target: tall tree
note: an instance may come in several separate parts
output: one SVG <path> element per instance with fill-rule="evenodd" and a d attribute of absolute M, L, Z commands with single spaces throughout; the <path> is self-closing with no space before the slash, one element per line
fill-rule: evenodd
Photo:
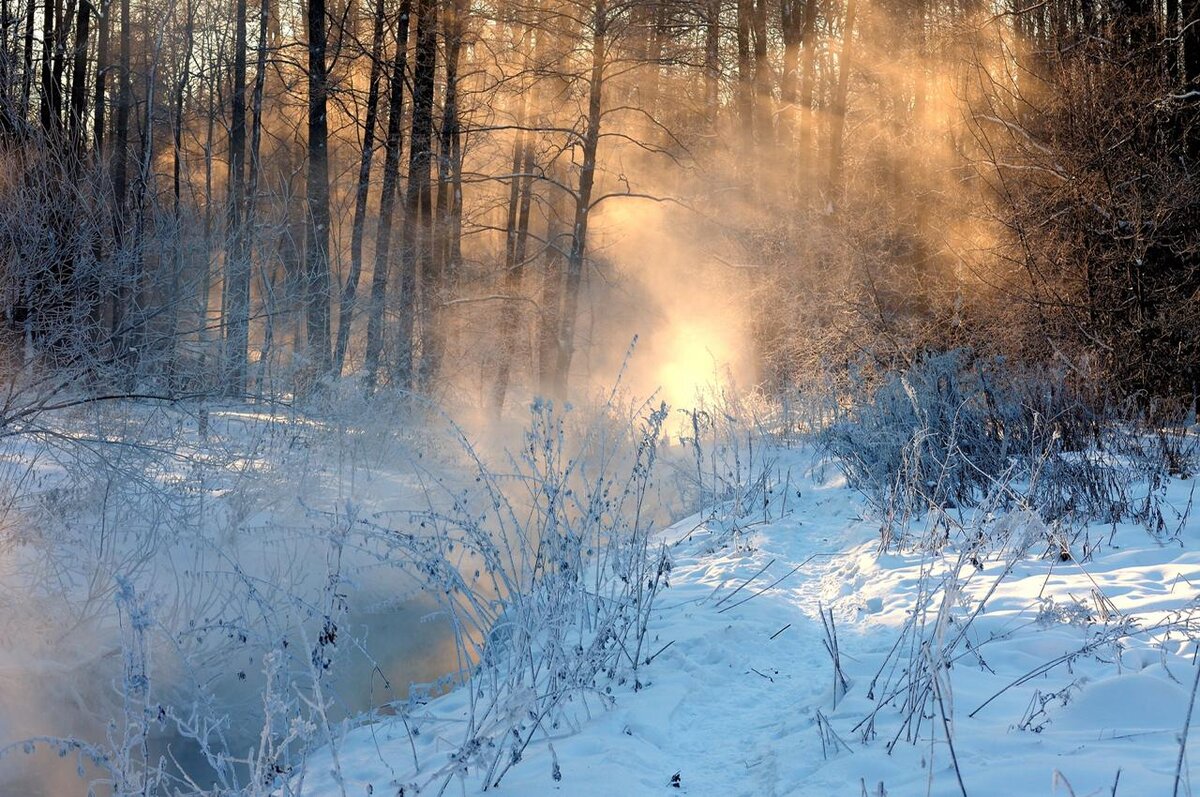
<path fill-rule="evenodd" d="M 328 25 L 325 0 L 308 0 L 306 23 L 308 39 L 308 162 L 306 192 L 306 235 L 304 280 L 307 356 L 316 377 L 329 372 L 331 361 L 330 338 L 330 268 L 329 259 L 330 237 L 329 141 L 327 112 L 329 85 L 327 58 L 327 43 Z"/>
<path fill-rule="evenodd" d="M 588 101 L 582 138 L 579 180 L 575 196 L 575 208 L 569 253 L 567 257 L 556 361 L 552 379 L 554 395 L 565 395 L 575 346 L 577 315 L 587 248 L 588 233 L 603 112 L 603 94 L 607 59 L 609 15 L 607 0 L 594 0 L 591 24 L 591 66 L 588 82 Z"/>
<path fill-rule="evenodd" d="M 754 62 L 753 78 L 754 84 L 755 132 L 761 149 L 773 140 L 772 129 L 772 71 L 768 56 L 767 13 L 767 0 L 756 0 L 753 9 L 753 40 Z"/>
<path fill-rule="evenodd" d="M 842 45 L 838 61 L 838 80 L 834 96 L 830 128 L 829 161 L 827 184 L 827 201 L 835 206 L 841 203 L 843 190 L 844 156 L 844 132 L 847 103 L 849 79 L 853 64 L 853 40 L 858 0 L 847 0 L 847 8 L 842 34 Z"/>
<path fill-rule="evenodd" d="M 444 282 L 451 288 L 456 283 L 461 244 L 461 207 L 462 193 L 461 170 L 462 159 L 461 142 L 461 124 L 459 102 L 459 68 L 464 36 L 466 0 L 447 0 L 443 18 L 443 36 L 445 44 L 445 69 L 444 92 L 438 149 L 438 187 L 435 214 L 435 256 L 436 266 Z"/>
<path fill-rule="evenodd" d="M 434 304 L 440 300 L 440 285 L 432 255 L 432 221 L 431 184 L 433 109 L 437 48 L 437 0 L 416 0 L 416 18 L 412 110 L 408 180 L 405 196 L 405 238 L 402 249 L 400 313 L 397 338 L 395 383 L 403 389 L 427 390 L 437 369 L 437 334 L 433 327 Z M 420 363 L 416 358 L 416 338 L 414 333 L 420 333 Z"/>
<path fill-rule="evenodd" d="M 750 144 L 753 138 L 754 114 L 754 80 L 751 59 L 751 38 L 752 18 L 754 14 L 754 0 L 736 0 L 736 31 L 737 67 L 736 105 L 739 127 L 743 140 L 744 152 L 751 152 Z"/>
<path fill-rule="evenodd" d="M 384 318 L 387 295 L 394 210 L 399 183 L 399 171 L 402 149 L 405 81 L 411 9 L 411 0 L 402 0 L 397 27 L 395 52 L 389 86 L 388 121 L 385 143 L 385 156 L 380 195 L 380 205 L 377 230 L 364 361 L 365 378 L 369 390 L 374 388 L 377 379 L 384 342 L 385 329 Z"/>
<path fill-rule="evenodd" d="M 58 13 L 57 0 L 45 0 L 42 33 L 42 49 L 40 106 L 39 110 L 41 127 L 47 136 L 56 136 L 61 120 L 61 88 L 54 76 L 54 64 L 58 39 L 55 26 Z"/>
<path fill-rule="evenodd" d="M 36 3 L 31 0 L 27 0 L 26 7 L 23 54 L 22 99 L 21 113 L 23 120 L 28 121 L 32 106 L 31 99 L 34 74 L 34 38 L 36 15 Z"/>
<path fill-rule="evenodd" d="M 810 196 L 814 193 L 810 184 L 812 174 L 811 167 L 813 160 L 813 102 L 817 45 L 815 29 L 818 4 L 818 0 L 805 0 L 805 4 L 802 40 L 803 52 L 800 78 L 799 111 L 798 158 L 805 195 Z"/>
<path fill-rule="evenodd" d="M 92 8 L 90 0 L 80 0 L 77 11 L 75 39 L 72 61 L 72 72 L 68 124 L 68 137 L 71 144 L 73 161 L 77 166 L 81 164 L 86 147 L 83 133 L 85 120 L 87 93 L 87 70 L 90 39 L 90 23 Z"/>
<path fill-rule="evenodd" d="M 247 239 L 246 246 L 248 262 L 252 262 L 258 222 L 258 205 L 262 166 L 262 149 L 263 107 L 268 61 L 269 44 L 268 40 L 271 9 L 269 0 L 261 0 L 260 4 L 254 87 L 251 102 L 251 138 L 248 169 L 249 170 L 244 228 Z M 268 310 L 264 315 L 265 320 L 262 347 L 259 358 L 259 376 L 257 388 L 258 396 L 263 393 L 266 370 L 271 357 L 275 326 L 274 314 Z M 269 301 L 270 279 L 264 267 L 263 291 Z"/>
<path fill-rule="evenodd" d="M 710 122 L 715 124 L 718 112 L 720 72 L 721 6 L 720 0 L 705 0 L 705 41 L 704 64 L 705 96 L 705 109 Z"/>
<path fill-rule="evenodd" d="M 534 92 L 533 86 L 526 84 L 521 87 L 517 114 L 514 120 L 516 131 L 514 138 L 506 224 L 505 251 L 501 284 L 503 306 L 497 340 L 499 347 L 490 401 L 492 411 L 498 415 L 502 411 L 510 377 L 520 314 L 520 290 L 525 263 L 532 190 L 533 144 L 526 129 Z M 528 39 L 536 35 L 540 39 L 549 32 L 526 29 L 522 48 L 525 62 L 523 68 L 527 75 L 532 75 L 534 63 Z"/>
<path fill-rule="evenodd" d="M 0 5 L 0 139 L 11 139 L 20 126 L 20 111 L 16 104 L 12 95 L 13 83 L 12 65 L 15 60 L 10 54 L 10 42 L 9 31 L 15 22 L 9 0 L 1 0 Z"/>
<path fill-rule="evenodd" d="M 1183 0 L 1182 6 L 1183 14 L 1183 75 L 1185 87 L 1190 90 L 1200 90 L 1200 0 Z"/>
<path fill-rule="evenodd" d="M 248 362 L 251 268 L 244 226 L 246 128 L 247 34 L 247 0 L 234 0 L 234 57 L 231 92 L 226 229 L 226 254 L 222 301 L 224 340 L 224 378 L 226 392 L 230 395 L 241 395 L 246 391 Z"/>
<path fill-rule="evenodd" d="M 101 5 L 98 11 L 99 22 L 97 36 L 96 65 L 93 100 L 93 117 L 92 132 L 95 150 L 98 156 L 102 157 L 106 120 L 106 106 L 107 102 L 106 85 L 109 67 L 108 59 L 109 34 L 111 29 L 110 18 L 111 0 L 101 0 Z"/>
<path fill-rule="evenodd" d="M 384 0 L 377 0 L 375 12 L 370 59 L 369 81 L 358 176 L 356 184 L 355 205 L 351 236 L 351 264 L 341 297 L 338 328 L 334 357 L 334 370 L 339 376 L 343 369 L 355 308 L 357 291 L 362 269 L 362 253 L 369 194 L 371 169 L 375 147 L 375 131 L 383 63 L 382 56 L 385 17 Z"/>
<path fill-rule="evenodd" d="M 117 355 L 122 358 L 127 355 L 128 313 L 133 297 L 127 269 L 123 264 L 128 261 L 126 246 L 126 228 L 128 204 L 128 170 L 130 125 L 133 106 L 130 0 L 119 0 L 120 21 L 117 116 L 115 126 L 115 148 L 112 159 L 114 254 L 118 260 L 116 289 L 112 295 L 112 331 Z"/>
<path fill-rule="evenodd" d="M 1182 6 L 1183 18 L 1183 69 L 1184 95 L 1190 97 L 1189 108 L 1193 120 L 1189 126 L 1190 134 L 1187 141 L 1187 152 L 1193 162 L 1200 161 L 1200 102 L 1194 92 L 1200 92 L 1200 0 L 1183 0 Z"/>
<path fill-rule="evenodd" d="M 184 248 L 182 239 L 184 228 L 182 184 L 183 180 L 184 152 L 183 148 L 184 114 L 194 44 L 195 0 L 187 0 L 183 33 L 185 42 L 185 50 L 175 83 L 172 99 L 172 212 L 175 242 L 172 262 L 170 307 L 168 330 L 167 381 L 170 391 L 177 389 L 178 375 L 178 347 L 179 313 L 182 300 L 182 291 L 184 264 Z"/>

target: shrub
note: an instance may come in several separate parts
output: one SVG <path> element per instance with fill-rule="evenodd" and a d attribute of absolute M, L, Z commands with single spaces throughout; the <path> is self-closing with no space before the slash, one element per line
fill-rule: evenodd
<path fill-rule="evenodd" d="M 1020 499 L 1051 523 L 1066 518 L 1112 521 L 1131 519 L 1162 526 L 1156 498 L 1162 475 L 1187 471 L 1196 451 L 1186 432 L 1169 431 L 1150 423 L 1148 411 L 1134 403 L 1116 404 L 1091 384 L 1068 378 L 1065 372 L 1015 368 L 1001 358 L 977 358 L 969 349 L 928 354 L 906 369 L 879 373 L 855 370 L 835 418 L 818 434 L 819 443 L 840 462 L 850 485 L 864 493 L 874 509 L 885 519 L 885 545 L 896 527 L 931 508 L 943 510 L 973 506 L 997 484 L 1022 484 Z M 1152 488 L 1143 500 L 1135 497 L 1133 487 L 1142 480 Z"/>

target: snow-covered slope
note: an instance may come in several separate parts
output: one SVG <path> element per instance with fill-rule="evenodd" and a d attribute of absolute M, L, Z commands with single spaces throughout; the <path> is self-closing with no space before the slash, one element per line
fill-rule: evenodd
<path fill-rule="evenodd" d="M 1196 676 L 1196 611 L 1200 594 L 1200 524 L 1189 510 L 1194 481 L 1175 481 L 1167 490 L 1163 516 L 1180 541 L 1161 544 L 1135 525 L 1095 526 L 1063 559 L 1036 516 L 1018 512 L 991 520 L 991 534 L 1005 538 L 965 549 L 951 545 L 936 553 L 878 554 L 879 523 L 864 521 L 862 503 L 831 469 L 814 465 L 811 455 L 787 451 L 776 467 L 808 477 L 783 479 L 789 499 L 774 502 L 770 518 L 747 518 L 736 535 L 692 518 L 662 532 L 675 560 L 670 587 L 660 599 L 651 630 L 653 662 L 642 674 L 644 689 L 614 684 L 611 696 L 582 697 L 569 719 L 537 736 L 497 790 L 500 794 L 631 795 L 649 794 L 736 795 L 1166 795 L 1176 789 L 1176 769 Z M 311 757 L 302 783 L 304 795 L 410 795 L 446 757 L 442 735 L 460 735 L 468 692 L 460 689 L 420 707 L 406 718 L 380 716 L 348 732 L 337 747 Z M 482 775 L 474 773 L 446 793 L 478 791 Z M 835 675 L 829 634 L 834 633 L 844 683 Z M 1186 756 L 1178 794 L 1191 793 Z"/>

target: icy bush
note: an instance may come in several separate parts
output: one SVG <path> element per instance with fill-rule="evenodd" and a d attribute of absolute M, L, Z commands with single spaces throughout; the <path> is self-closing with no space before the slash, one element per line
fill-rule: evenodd
<path fill-rule="evenodd" d="M 1069 517 L 1075 521 L 1132 519 L 1148 524 L 1156 534 L 1166 534 L 1155 493 L 1164 474 L 1189 470 L 1195 455 L 1194 434 L 1167 432 L 1160 425 L 1151 434 L 1145 412 L 1134 413 L 1132 404 L 1117 409 L 1080 388 L 1061 372 L 1018 369 L 1001 358 L 978 358 L 969 349 L 929 354 L 906 369 L 879 373 L 855 369 L 836 418 L 819 433 L 818 440 L 842 467 L 851 486 L 863 492 L 877 512 L 891 525 L 902 527 L 931 508 L 942 510 L 974 506 L 997 485 L 1006 485 L 1005 493 L 1052 522 Z M 1135 484 L 1149 482 L 1149 493 L 1136 493 Z"/>
<path fill-rule="evenodd" d="M 422 762 L 422 785 L 474 780 L 486 788 L 499 783 L 535 737 L 571 722 L 575 712 L 610 702 L 614 686 L 642 687 L 640 671 L 654 658 L 647 646 L 648 625 L 655 598 L 669 578 L 670 561 L 664 549 L 651 543 L 649 497 L 667 408 L 648 408 L 635 428 L 622 429 L 601 416 L 581 428 L 570 426 L 570 410 L 537 401 L 521 448 L 511 453 L 502 467 L 487 463 L 463 433 L 458 440 L 474 465 L 475 488 L 449 491 L 409 517 L 407 526 L 367 524 L 369 540 L 389 559 L 405 562 L 451 619 L 470 702 L 467 722 L 452 751 L 436 762 Z M 398 711 L 413 710 L 413 700 Z"/>

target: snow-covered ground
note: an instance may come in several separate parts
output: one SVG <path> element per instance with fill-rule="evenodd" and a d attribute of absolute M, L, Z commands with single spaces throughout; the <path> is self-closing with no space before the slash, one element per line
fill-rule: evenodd
<path fill-rule="evenodd" d="M 669 588 L 660 596 L 650 630 L 652 664 L 641 672 L 642 689 L 614 682 L 610 696 L 582 697 L 561 722 L 537 735 L 496 791 L 503 794 L 630 795 L 648 794 L 739 795 L 1164 795 L 1174 793 L 1181 743 L 1197 676 L 1195 618 L 1200 600 L 1200 519 L 1190 508 L 1195 481 L 1174 480 L 1165 491 L 1163 539 L 1178 533 L 1178 540 L 1161 544 L 1136 524 L 1093 525 L 1062 556 L 1056 531 L 1020 509 L 988 518 L 985 537 L 968 547 L 954 543 L 934 553 L 878 553 L 879 522 L 864 519 L 864 504 L 831 466 L 817 464 L 812 452 L 786 451 L 775 465 L 781 477 L 769 517 L 745 516 L 736 529 L 695 516 L 659 533 L 674 558 Z M 415 785 L 451 794 L 477 791 L 484 776 L 474 770 L 461 782 L 429 781 L 462 734 L 469 692 L 462 687 L 399 717 L 382 712 L 310 758 L 302 781 L 304 795 L 410 795 Z M 835 674 L 822 607 L 831 612 L 843 683 Z M 1177 794 L 1192 794 L 1186 755 Z"/>

